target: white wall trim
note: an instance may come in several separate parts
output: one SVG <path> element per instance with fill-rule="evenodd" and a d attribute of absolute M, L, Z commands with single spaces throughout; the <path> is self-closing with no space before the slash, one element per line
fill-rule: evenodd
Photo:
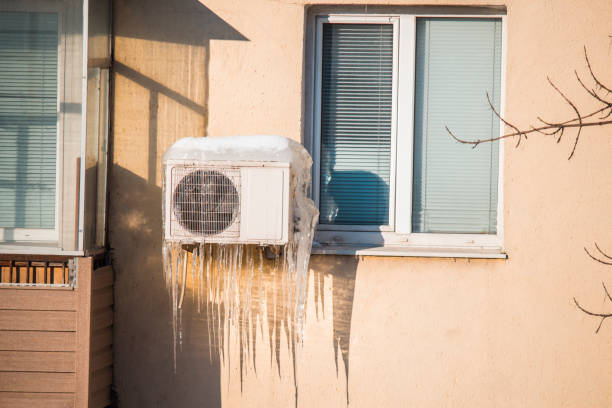
<path fill-rule="evenodd" d="M 313 246 L 311 253 L 314 255 L 341 255 L 364 256 L 406 257 L 448 258 L 494 259 L 507 259 L 507 255 L 503 252 L 492 250 L 482 250 L 454 248 L 408 248 L 400 246 L 373 246 L 327 245 L 322 246 Z"/>
<path fill-rule="evenodd" d="M 78 212 L 78 221 L 76 227 L 78 231 L 76 246 L 78 250 L 82 250 L 84 242 L 83 236 L 84 231 L 85 192 L 87 132 L 87 117 L 88 65 L 87 67 L 89 33 L 88 28 L 89 0 L 82 0 L 82 79 L 81 116 L 81 146 L 79 193 L 78 208 L 74 209 Z"/>
<path fill-rule="evenodd" d="M 415 71 L 416 55 L 416 15 L 402 15 L 400 19 L 399 41 L 402 46 L 404 52 L 400 53 L 399 64 L 399 71 L 403 73 L 398 85 L 398 112 L 402 112 L 399 116 L 397 133 L 403 136 L 398 138 L 397 145 L 397 154 L 402 160 L 397 160 L 396 173 L 404 175 L 403 180 L 413 180 L 414 114 Z M 399 233 L 411 233 L 412 197 L 412 181 L 409 188 L 397 188 L 396 199 L 395 231 Z"/>

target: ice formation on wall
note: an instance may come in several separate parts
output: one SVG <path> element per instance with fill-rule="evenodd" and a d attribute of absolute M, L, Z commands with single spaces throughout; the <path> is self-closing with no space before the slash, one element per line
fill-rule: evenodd
<path fill-rule="evenodd" d="M 176 371 L 176 354 L 182 345 L 182 304 L 190 293 L 196 303 L 198 312 L 205 313 L 208 326 L 209 348 L 218 352 L 221 359 L 225 357 L 225 340 L 233 332 L 240 336 L 240 361 L 255 361 L 256 344 L 255 340 L 257 327 L 263 330 L 262 321 L 268 320 L 271 359 L 274 348 L 278 365 L 278 346 L 271 343 L 278 343 L 282 328 L 289 343 L 295 360 L 295 347 L 301 341 L 305 315 L 308 265 L 313 235 L 318 213 L 314 204 L 307 196 L 310 180 L 311 158 L 302 145 L 288 139 L 276 136 L 237 136 L 218 138 L 186 138 L 175 143 L 163 157 L 164 168 L 168 160 L 208 161 L 233 161 L 240 160 L 289 162 L 291 171 L 290 192 L 293 219 L 290 227 L 288 243 L 281 248 L 265 248 L 253 245 L 195 243 L 191 242 L 163 242 L 164 274 L 171 302 L 174 342 L 174 365 Z M 192 289 L 186 290 L 189 282 Z"/>

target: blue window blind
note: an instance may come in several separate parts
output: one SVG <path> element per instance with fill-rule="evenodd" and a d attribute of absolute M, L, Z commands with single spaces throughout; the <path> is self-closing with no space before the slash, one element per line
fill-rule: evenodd
<path fill-rule="evenodd" d="M 496 233 L 499 143 L 485 143 L 474 149 L 454 141 L 445 130 L 445 125 L 462 138 L 476 140 L 499 135 L 499 123 L 488 105 L 485 92 L 488 92 L 495 107 L 499 110 L 501 74 L 501 19 L 434 18 L 417 18 L 416 55 L 413 194 L 412 232 L 451 233 Z"/>
<path fill-rule="evenodd" d="M 343 225 L 386 225 L 389 221 L 389 191 L 391 156 L 393 47 L 393 28 L 391 24 L 333 24 L 323 24 L 322 46 L 321 132 L 320 193 L 320 223 Z"/>
<path fill-rule="evenodd" d="M 57 122 L 58 55 L 58 18 L 56 13 L 20 12 L 0 12 L 0 228 L 54 229 L 55 225 Z"/>

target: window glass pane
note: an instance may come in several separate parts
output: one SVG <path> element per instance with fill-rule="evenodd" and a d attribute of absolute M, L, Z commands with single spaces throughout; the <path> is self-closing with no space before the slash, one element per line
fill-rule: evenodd
<path fill-rule="evenodd" d="M 487 103 L 486 92 L 488 92 L 494 105 L 499 110 L 501 73 L 501 19 L 434 18 L 418 18 L 417 23 L 415 98 L 415 127 L 412 232 L 453 233 L 496 233 L 499 143 L 483 143 L 476 148 L 456 143 L 445 130 L 446 125 L 459 137 L 475 140 L 499 135 L 499 123 Z"/>
<path fill-rule="evenodd" d="M 0 12 L 0 228 L 34 228 L 53 229 L 55 225 L 56 174 L 57 126 L 58 54 L 58 16 L 54 13 Z"/>
<path fill-rule="evenodd" d="M 391 24 L 323 24 L 321 118 L 320 223 L 347 225 L 353 224 L 370 225 L 388 225 L 391 151 L 393 44 L 393 28 Z"/>

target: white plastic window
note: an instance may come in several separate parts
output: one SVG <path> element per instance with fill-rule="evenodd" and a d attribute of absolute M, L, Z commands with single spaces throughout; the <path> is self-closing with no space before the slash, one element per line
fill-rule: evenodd
<path fill-rule="evenodd" d="M 501 129 L 487 102 L 487 93 L 498 110 L 503 111 L 504 43 L 505 15 L 458 16 L 444 15 L 334 15 L 316 16 L 313 33 L 312 78 L 312 125 L 310 129 L 310 147 L 314 159 L 313 196 L 320 209 L 321 215 L 315 241 L 320 244 L 337 245 L 392 246 L 441 250 L 466 249 L 501 252 L 503 234 L 501 175 L 502 143 L 494 143 L 474 149 L 456 143 L 445 130 L 446 126 L 468 139 L 499 135 Z"/>

